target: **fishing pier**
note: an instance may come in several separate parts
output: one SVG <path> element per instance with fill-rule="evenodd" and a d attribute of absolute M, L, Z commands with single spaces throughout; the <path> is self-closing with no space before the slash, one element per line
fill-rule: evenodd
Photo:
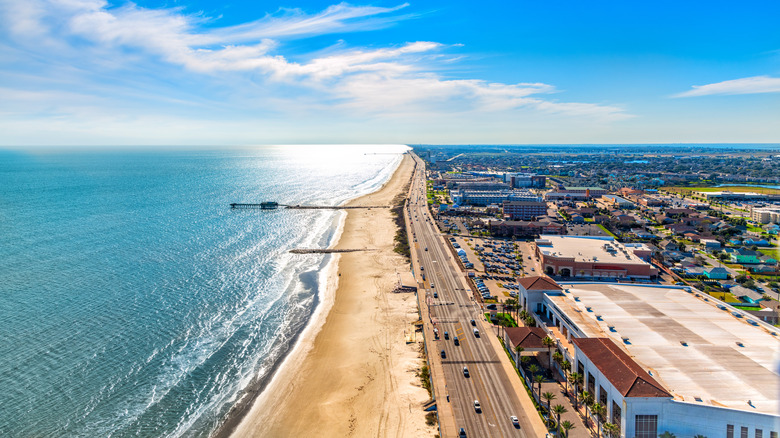
<path fill-rule="evenodd" d="M 326 206 L 304 205 L 292 205 L 280 204 L 276 202 L 264 202 L 260 203 L 230 203 L 230 209 L 250 209 L 273 210 L 281 207 L 288 209 L 316 209 L 325 210 L 348 209 L 353 209 L 392 208 L 389 206 Z"/>

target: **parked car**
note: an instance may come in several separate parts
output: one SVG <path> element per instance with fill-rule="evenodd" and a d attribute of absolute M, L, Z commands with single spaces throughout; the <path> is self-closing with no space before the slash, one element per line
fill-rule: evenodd
<path fill-rule="evenodd" d="M 441 350 L 440 353 L 441 358 L 446 358 L 446 354 L 445 350 Z"/>

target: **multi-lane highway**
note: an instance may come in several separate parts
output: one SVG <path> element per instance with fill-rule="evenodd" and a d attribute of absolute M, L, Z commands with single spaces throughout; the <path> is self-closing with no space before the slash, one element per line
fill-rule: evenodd
<path fill-rule="evenodd" d="M 417 163 L 407 206 L 407 212 L 411 227 L 410 245 L 416 256 L 419 266 L 415 266 L 418 281 L 424 277 L 425 289 L 418 293 L 425 293 L 424 305 L 428 306 L 431 320 L 438 332 L 434 351 L 429 351 L 430 361 L 438 360 L 442 362 L 449 401 L 439 399 L 438 403 L 451 403 L 457 429 L 463 428 L 468 437 L 519 437 L 534 438 L 529 418 L 522 411 L 520 401 L 498 356 L 505 353 L 496 350 L 488 337 L 494 335 L 482 316 L 480 306 L 474 300 L 463 273 L 459 268 L 443 237 L 436 227 L 427 207 L 425 166 L 421 159 L 413 155 Z M 510 416 L 519 417 L 519 425 L 513 425 Z M 475 399 L 481 406 L 479 413 L 474 405 Z M 463 367 L 468 369 L 468 378 L 464 374 Z M 478 330 L 480 334 L 475 336 L 474 329 Z M 457 336 L 459 346 L 454 344 Z"/>

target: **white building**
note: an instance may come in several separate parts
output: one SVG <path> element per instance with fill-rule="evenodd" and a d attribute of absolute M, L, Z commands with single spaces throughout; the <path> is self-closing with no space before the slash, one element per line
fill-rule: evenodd
<path fill-rule="evenodd" d="M 558 343 L 558 348 L 582 376 L 584 389 L 606 407 L 606 420 L 618 425 L 624 438 L 655 438 L 666 430 L 681 438 L 691 438 L 698 434 L 709 437 L 750 437 L 777 438 L 780 427 L 777 364 L 780 345 L 776 328 L 693 289 L 667 286 L 626 284 L 570 283 L 555 284 L 550 278 L 521 280 L 520 300 Z"/>

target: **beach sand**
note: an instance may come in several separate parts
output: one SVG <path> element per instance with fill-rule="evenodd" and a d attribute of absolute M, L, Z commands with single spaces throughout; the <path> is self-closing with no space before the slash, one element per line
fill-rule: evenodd
<path fill-rule="evenodd" d="M 436 427 L 426 425 L 421 405 L 430 398 L 416 374 L 422 362 L 420 351 L 421 336 L 414 342 L 407 344 L 405 336 L 414 330 L 411 323 L 418 319 L 415 294 L 391 292 L 398 280 L 397 272 L 410 269 L 402 257 L 393 252 L 395 229 L 390 209 L 349 209 L 337 249 L 369 248 L 373 251 L 338 254 L 338 286 L 331 303 L 327 299 L 322 304 L 327 314 L 319 332 L 315 328 L 307 333 L 232 433 L 232 437 L 422 437 L 435 435 Z M 347 205 L 389 205 L 395 196 L 403 191 L 410 179 L 414 161 L 405 155 L 403 160 L 390 180 L 378 191 L 352 201 Z"/>

